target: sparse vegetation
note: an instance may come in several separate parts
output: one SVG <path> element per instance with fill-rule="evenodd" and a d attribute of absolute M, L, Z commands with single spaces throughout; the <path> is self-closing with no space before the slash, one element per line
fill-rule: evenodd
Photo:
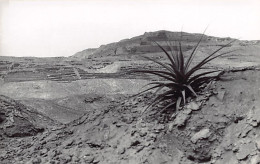
<path fill-rule="evenodd" d="M 155 75 L 165 80 L 162 81 L 152 82 L 147 85 L 151 87 L 137 94 L 136 96 L 146 93 L 152 90 L 157 89 L 154 93 L 155 97 L 151 102 L 147 109 L 157 104 L 162 102 L 166 102 L 162 110 L 164 110 L 174 106 L 176 106 L 176 110 L 180 109 L 181 103 L 184 104 L 186 103 L 186 98 L 192 96 L 192 95 L 197 96 L 197 92 L 200 91 L 202 85 L 215 77 L 213 76 L 206 76 L 208 75 L 218 71 L 218 70 L 198 72 L 203 69 L 205 70 L 204 65 L 216 58 L 232 52 L 234 51 L 230 51 L 219 53 L 222 49 L 231 45 L 235 40 L 233 40 L 221 46 L 201 61 L 191 68 L 191 65 L 198 49 L 203 38 L 204 34 L 203 34 L 200 39 L 192 50 L 191 54 L 185 60 L 182 48 L 181 38 L 177 44 L 177 48 L 173 47 L 173 45 L 169 44 L 168 45 L 172 51 L 168 51 L 162 46 L 156 42 L 155 43 L 164 53 L 167 56 L 168 62 L 162 62 L 156 59 L 146 56 L 142 56 L 142 57 L 155 63 L 161 66 L 164 70 L 152 70 L 138 69 L 131 71 L 131 73 L 148 74 Z"/>

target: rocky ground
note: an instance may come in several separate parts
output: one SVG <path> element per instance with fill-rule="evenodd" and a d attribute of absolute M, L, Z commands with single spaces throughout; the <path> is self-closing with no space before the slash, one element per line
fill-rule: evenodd
<path fill-rule="evenodd" d="M 212 163 L 221 164 L 226 163 L 233 164 L 256 164 L 260 162 L 260 136 L 259 125 L 260 103 L 259 99 L 260 95 L 259 82 L 260 73 L 258 69 L 244 70 L 225 72 L 218 81 L 211 82 L 198 97 L 194 99 L 190 99 L 187 105 L 182 108 L 179 112 L 174 114 L 173 111 L 167 111 L 163 113 L 157 112 L 160 106 L 142 113 L 151 98 L 151 94 L 140 96 L 134 99 L 126 95 L 117 95 L 117 98 L 108 102 L 110 103 L 98 110 L 89 111 L 81 117 L 68 124 L 59 124 L 46 117 L 40 123 L 40 119 L 36 119 L 38 123 L 33 122 L 27 118 L 31 116 L 29 109 L 15 101 L 3 96 L 1 98 L 1 150 L 0 157 L 1 163 L 121 163 L 174 163 L 178 164 L 201 163 Z M 88 98 L 88 103 L 93 103 L 98 100 Z M 41 125 L 45 127 L 40 128 L 35 126 Z M 35 114 L 34 118 L 38 118 Z"/>
<path fill-rule="evenodd" d="M 145 110 L 153 98 L 153 94 L 149 93 L 133 98 L 132 95 L 138 93 L 144 85 L 153 80 L 159 80 L 152 77 L 125 74 L 126 71 L 136 68 L 150 69 L 160 67 L 140 58 L 140 54 L 150 55 L 163 61 L 165 59 L 153 41 L 157 41 L 162 44 L 169 40 L 173 42 L 179 33 L 159 31 L 101 46 L 97 49 L 88 49 L 80 52 L 69 58 L 26 58 L 0 57 L 0 164 L 19 163 L 23 164 L 54 163 L 63 163 L 138 164 L 191 164 L 195 163 L 214 164 L 260 164 L 260 90 L 259 86 L 260 74 L 259 55 L 260 41 L 237 41 L 225 50 L 239 50 L 213 61 L 206 67 L 217 69 L 221 71 L 217 80 L 204 85 L 204 89 L 196 97 L 187 99 L 187 104 L 177 112 L 173 110 L 161 111 L 163 106 L 159 104 L 149 110 Z M 229 42 L 232 38 L 219 38 L 206 36 L 203 40 L 194 62 L 196 63 L 219 46 Z M 184 42 L 185 55 L 191 52 L 190 48 L 198 41 L 201 35 L 184 33 Z"/>

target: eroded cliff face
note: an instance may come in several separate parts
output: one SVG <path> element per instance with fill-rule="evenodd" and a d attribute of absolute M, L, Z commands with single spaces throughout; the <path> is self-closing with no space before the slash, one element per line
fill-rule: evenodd
<path fill-rule="evenodd" d="M 134 99 L 129 99 L 127 95 L 117 95 L 113 100 L 109 99 L 96 99 L 86 98 L 86 103 L 93 103 L 103 101 L 102 104 L 108 104 L 97 110 L 89 111 L 81 117 L 70 123 L 63 126 L 46 127 L 44 131 L 32 137 L 13 138 L 9 136 L 4 137 L 1 141 L 1 153 L 0 158 L 3 163 L 72 163 L 148 163 L 156 164 L 161 163 L 174 163 L 178 164 L 197 163 L 214 163 L 218 164 L 227 163 L 241 164 L 248 163 L 256 164 L 260 162 L 260 147 L 259 142 L 260 134 L 259 127 L 260 121 L 259 117 L 260 111 L 260 92 L 259 87 L 260 73 L 258 69 L 251 70 L 240 70 L 236 72 L 227 72 L 222 75 L 219 80 L 211 83 L 201 92 L 197 98 L 188 100 L 187 105 L 182 108 L 177 114 L 170 110 L 159 114 L 160 105 L 142 114 L 144 109 L 148 104 L 152 97 L 151 93 Z M 8 116 L 1 114 L 1 126 Z M 28 113 L 27 119 L 32 119 L 31 113 Z"/>

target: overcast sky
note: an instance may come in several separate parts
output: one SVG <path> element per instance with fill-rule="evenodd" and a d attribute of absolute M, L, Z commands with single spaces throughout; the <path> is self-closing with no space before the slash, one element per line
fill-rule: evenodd
<path fill-rule="evenodd" d="M 147 32 L 162 30 L 191 32 L 192 33 L 202 33 L 208 25 L 207 35 L 238 38 L 244 40 L 260 40 L 260 0 L 0 0 L 0 55 L 7 56 L 35 56 L 39 57 L 56 56 L 69 56 L 88 48 L 95 48 L 101 45 L 140 35 Z"/>

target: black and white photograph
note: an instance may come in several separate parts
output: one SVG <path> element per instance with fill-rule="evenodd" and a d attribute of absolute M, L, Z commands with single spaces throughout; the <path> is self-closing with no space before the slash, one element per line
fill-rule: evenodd
<path fill-rule="evenodd" d="M 0 0 L 0 164 L 260 164 L 260 0 L 255 0 Z"/>

